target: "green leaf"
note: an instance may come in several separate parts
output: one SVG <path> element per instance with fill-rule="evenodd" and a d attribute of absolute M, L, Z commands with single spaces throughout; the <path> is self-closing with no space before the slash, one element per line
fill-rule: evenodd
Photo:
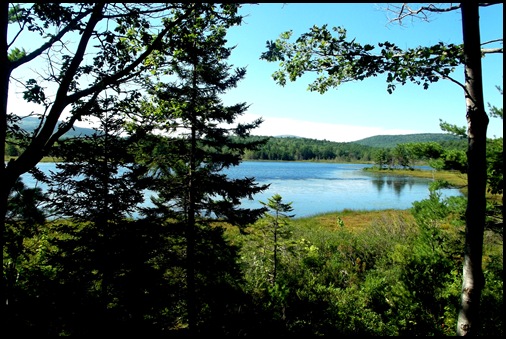
<path fill-rule="evenodd" d="M 8 60 L 11 62 L 13 62 L 17 61 L 26 56 L 26 52 L 24 48 L 22 49 L 20 49 L 16 47 L 11 50 L 8 56 Z"/>

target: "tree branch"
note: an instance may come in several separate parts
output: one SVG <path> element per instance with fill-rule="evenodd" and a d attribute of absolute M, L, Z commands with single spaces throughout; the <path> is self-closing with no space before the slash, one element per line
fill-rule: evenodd
<path fill-rule="evenodd" d="M 497 42 L 501 42 L 502 44 L 503 40 L 502 38 L 498 38 L 500 39 L 496 39 L 488 41 L 481 43 L 481 46 L 488 44 L 494 43 Z"/>
<path fill-rule="evenodd" d="M 50 146 L 54 144 L 57 140 L 72 128 L 75 122 L 80 119 L 84 115 L 89 114 L 89 110 L 95 101 L 98 96 L 100 92 L 95 92 L 93 96 L 84 106 L 80 107 L 77 111 L 72 114 L 71 118 L 60 127 L 58 129 L 49 139 L 46 145 Z"/>
<path fill-rule="evenodd" d="M 466 89 L 465 85 L 451 77 L 435 70 L 433 71 L 440 75 L 442 79 L 447 79 L 453 82 L 459 86 L 467 93 L 467 89 Z"/>
<path fill-rule="evenodd" d="M 175 26 L 176 26 L 182 21 L 187 18 L 190 14 L 186 13 L 186 15 L 181 16 L 176 20 L 171 22 L 171 25 L 167 25 L 167 27 L 158 34 L 156 38 L 136 60 L 122 70 L 103 79 L 99 82 L 92 86 L 86 89 L 72 94 L 67 97 L 69 102 L 73 102 L 104 88 L 116 82 L 120 79 L 127 76 L 131 75 L 134 69 L 154 51 L 168 32 Z"/>
<path fill-rule="evenodd" d="M 83 33 L 75 54 L 59 86 L 54 103 L 47 117 L 45 124 L 37 138 L 40 142 L 40 144 L 45 144 L 44 140 L 47 140 L 52 133 L 63 110 L 70 102 L 72 102 L 67 94 L 69 87 L 83 58 L 88 42 L 92 35 L 95 27 L 100 20 L 102 9 L 106 6 L 102 3 L 98 3 L 95 7 L 86 27 Z"/>
<path fill-rule="evenodd" d="M 503 48 L 492 48 L 490 49 L 481 49 L 482 54 L 486 54 L 499 53 L 503 53 Z"/>
<path fill-rule="evenodd" d="M 41 46 L 39 48 L 15 61 L 11 62 L 10 65 L 11 70 L 15 69 L 21 65 L 31 61 L 53 45 L 53 44 L 61 39 L 65 34 L 74 29 L 79 22 L 81 20 L 92 12 L 92 10 L 84 12 L 80 14 L 75 18 L 59 32 L 55 35 L 48 41 Z"/>
<path fill-rule="evenodd" d="M 461 5 L 451 5 L 451 3 L 449 7 L 437 7 L 433 3 L 426 6 L 422 6 L 417 9 L 412 8 L 406 3 L 400 5 L 394 4 L 388 4 L 385 11 L 392 12 L 396 15 L 393 19 L 389 19 L 389 23 L 395 22 L 397 21 L 402 26 L 402 21 L 408 17 L 412 17 L 417 18 L 423 21 L 429 21 L 429 17 L 426 12 L 433 13 L 442 13 L 456 10 L 460 9 Z"/>

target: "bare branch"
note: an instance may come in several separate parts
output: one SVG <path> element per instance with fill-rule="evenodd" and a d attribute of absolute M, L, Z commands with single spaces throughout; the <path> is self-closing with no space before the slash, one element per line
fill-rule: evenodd
<path fill-rule="evenodd" d="M 432 13 L 441 13 L 448 12 L 460 9 L 461 5 L 444 4 L 444 5 L 448 7 L 439 7 L 434 4 L 430 4 L 423 6 L 421 6 L 417 9 L 410 7 L 408 3 L 401 4 L 388 4 L 385 10 L 388 12 L 394 13 L 394 18 L 389 19 L 389 23 L 397 22 L 401 25 L 403 24 L 403 20 L 409 17 L 413 19 L 417 19 L 428 22 L 430 21 L 429 14 Z"/>
<path fill-rule="evenodd" d="M 498 39 L 492 40 L 485 42 L 481 43 L 481 46 L 488 44 L 494 43 L 497 42 L 501 42 L 502 44 L 503 40 L 504 39 L 500 38 Z"/>
<path fill-rule="evenodd" d="M 503 53 L 503 48 L 492 48 L 490 49 L 481 49 L 482 54 L 486 54 L 499 53 Z"/>
<path fill-rule="evenodd" d="M 482 7 L 486 7 L 499 4 L 503 2 L 494 2 L 492 3 L 480 3 L 479 6 Z"/>
<path fill-rule="evenodd" d="M 393 13 L 394 17 L 388 19 L 390 23 L 398 22 L 401 26 L 403 25 L 402 21 L 408 17 L 411 17 L 412 20 L 417 19 L 428 22 L 430 21 L 429 15 L 432 13 L 443 13 L 452 11 L 457 10 L 461 8 L 461 4 L 445 3 L 439 4 L 426 4 L 421 6 L 417 8 L 414 8 L 407 3 L 397 4 L 399 3 L 391 3 L 383 10 Z M 499 4 L 502 2 L 494 2 L 492 3 L 480 3 L 478 7 L 486 7 Z"/>
<path fill-rule="evenodd" d="M 501 47 L 499 47 L 497 48 L 481 49 L 482 54 L 501 53 L 503 53 L 503 48 Z M 500 42 L 501 42 L 502 45 L 503 39 L 502 38 L 498 39 L 492 40 L 482 43 L 481 46 L 482 46 L 493 43 Z"/>
<path fill-rule="evenodd" d="M 436 73 L 440 74 L 441 78 L 443 79 L 447 79 L 456 84 L 460 87 L 467 93 L 467 89 L 466 89 L 465 85 L 453 78 L 447 75 L 442 74 L 441 72 L 435 71 Z"/>

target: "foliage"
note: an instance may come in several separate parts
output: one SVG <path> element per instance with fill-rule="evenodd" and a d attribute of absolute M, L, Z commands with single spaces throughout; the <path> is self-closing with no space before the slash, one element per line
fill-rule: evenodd
<path fill-rule="evenodd" d="M 490 140 L 487 144 L 487 154 L 488 166 L 487 171 L 488 185 L 488 189 L 490 193 L 495 194 L 503 194 L 503 171 L 504 167 L 503 156 L 503 138 L 498 138 Z"/>
<path fill-rule="evenodd" d="M 90 221 L 96 223 L 104 223 L 121 220 L 135 212 L 137 205 L 144 201 L 143 189 L 147 188 L 147 181 L 141 177 L 146 173 L 146 168 L 133 162 L 133 156 L 128 152 L 132 145 L 132 138 L 123 137 L 124 132 L 123 122 L 118 113 L 108 107 L 112 102 L 110 97 L 107 102 L 99 102 L 95 113 L 101 124 L 94 134 L 80 138 L 62 139 L 52 154 L 63 161 L 56 163 L 56 171 L 51 173 L 51 177 L 48 179 L 50 200 L 48 207 L 53 209 L 58 217 L 68 217 L 80 221 Z M 107 110 L 109 115 L 103 115 L 103 110 Z"/>
<path fill-rule="evenodd" d="M 142 84 L 148 94 L 138 102 L 131 102 L 132 113 L 129 129 L 147 136 L 139 142 L 136 160 L 151 168 L 150 174 L 154 179 L 150 189 L 156 195 L 151 199 L 154 207 L 143 209 L 142 215 L 155 220 L 170 220 L 182 230 L 185 241 L 185 263 L 182 268 L 186 275 L 184 291 L 186 295 L 182 307 L 186 312 L 182 317 L 181 322 L 191 334 L 208 331 L 208 323 L 201 325 L 201 318 L 205 316 L 211 306 L 203 295 L 196 259 L 199 242 L 207 240 L 200 238 L 201 229 L 206 232 L 213 220 L 225 221 L 242 229 L 257 220 L 265 209 L 250 209 L 241 207 L 241 198 L 252 199 L 253 195 L 266 189 L 269 185 L 258 185 L 253 178 L 229 179 L 221 170 L 239 164 L 246 150 L 254 149 L 265 141 L 248 141 L 250 131 L 258 126 L 262 121 L 258 119 L 250 123 L 236 123 L 237 118 L 247 110 L 247 105 L 243 103 L 227 106 L 221 101 L 221 95 L 233 87 L 245 76 L 245 68 L 233 68 L 226 62 L 233 48 L 226 47 L 226 30 L 237 23 L 235 15 L 218 17 L 213 13 L 203 13 L 193 11 L 185 24 L 173 29 L 170 33 L 181 38 L 172 42 L 173 58 L 158 57 L 151 60 L 153 77 L 145 78 Z"/>
<path fill-rule="evenodd" d="M 369 137 L 359 140 L 353 142 L 361 145 L 384 148 L 393 148 L 399 144 L 414 143 L 424 143 L 431 142 L 446 146 L 453 148 L 460 148 L 465 149 L 467 145 L 464 139 L 458 137 L 451 134 L 443 133 L 421 133 L 417 134 L 397 135 L 381 135 Z"/>
<path fill-rule="evenodd" d="M 6 287 L 6 302 L 15 305 L 21 294 L 26 293 L 30 288 L 24 281 L 25 274 L 31 270 L 30 265 L 25 264 L 37 251 L 38 244 L 31 244 L 26 242 L 26 239 L 39 236 L 41 226 L 46 222 L 46 215 L 41 204 L 48 200 L 40 188 L 27 188 L 22 181 L 18 179 L 8 199 L 8 211 L 6 219 L 5 242 L 2 247 L 3 253 L 3 271 L 2 278 Z M 10 320 L 15 320 L 18 314 L 11 314 L 7 320 L 3 330 L 7 332 L 10 328 Z"/>
<path fill-rule="evenodd" d="M 185 283 L 185 264 L 184 237 L 174 224 L 163 224 L 147 220 L 125 221 L 109 225 L 107 233 L 88 223 L 73 223 L 58 221 L 44 224 L 35 235 L 24 237 L 24 255 L 18 258 L 17 265 L 16 287 L 12 291 L 12 310 L 7 319 L 10 326 L 2 328 L 4 334 L 46 335 L 57 336 L 64 335 L 95 336 L 100 334 L 115 335 L 161 336 L 170 333 L 180 334 L 184 332 L 186 314 L 184 289 Z M 218 229 L 199 230 L 195 257 L 201 308 L 200 316 L 203 328 L 209 333 L 236 333 L 249 327 L 246 321 L 228 322 L 242 307 L 248 307 L 248 298 L 240 291 L 241 273 L 235 263 L 237 250 L 223 239 L 222 230 Z"/>
<path fill-rule="evenodd" d="M 308 86 L 309 90 L 324 93 L 330 88 L 337 87 L 344 82 L 363 80 L 374 75 L 381 74 L 387 74 L 387 92 L 392 93 L 395 89 L 397 84 L 404 84 L 409 81 L 418 84 L 422 84 L 425 90 L 432 83 L 437 82 L 441 76 L 446 77 L 461 63 L 462 51 L 462 46 L 458 45 L 439 43 L 433 46 L 412 48 L 404 50 L 392 43 L 388 42 L 378 43 L 379 51 L 374 54 L 376 47 L 370 44 L 361 44 L 347 38 L 347 30 L 341 27 L 333 27 L 331 32 L 325 24 L 320 27 L 314 25 L 309 32 L 301 35 L 294 43 L 290 42 L 293 32 L 287 31 L 281 34 L 277 40 L 267 42 L 267 51 L 262 54 L 261 58 L 271 62 L 279 61 L 280 69 L 273 74 L 273 79 L 279 84 L 283 86 L 287 79 L 294 81 L 306 72 L 315 72 L 319 76 Z"/>
<path fill-rule="evenodd" d="M 467 173 L 467 156 L 464 150 L 459 148 L 449 148 L 434 142 L 424 142 L 422 143 L 410 143 L 406 144 L 414 158 L 427 161 L 430 166 L 437 170 L 457 170 L 463 173 Z"/>
<path fill-rule="evenodd" d="M 450 5 L 443 9 L 432 5 L 426 6 L 420 5 L 418 11 L 405 4 L 398 7 L 397 16 L 398 21 L 407 16 L 416 16 L 420 13 L 460 10 L 462 17 L 463 43 L 459 45 L 441 42 L 435 45 L 403 49 L 388 41 L 378 43 L 378 50 L 374 45 L 357 43 L 354 39 L 350 41 L 344 28 L 334 27 L 331 34 L 326 25 L 320 27 L 315 25 L 307 32 L 298 37 L 294 42 L 290 41 L 293 31 L 285 31 L 274 41 L 267 41 L 267 51 L 261 54 L 261 58 L 270 62 L 279 62 L 279 69 L 272 74 L 274 81 L 284 87 L 287 80 L 294 81 L 307 73 L 316 74 L 316 78 L 308 86 L 308 90 L 323 93 L 346 82 L 359 81 L 380 75 L 386 75 L 387 92 L 391 94 L 399 84 L 403 85 L 409 82 L 429 88 L 430 84 L 448 78 L 464 90 L 466 101 L 466 118 L 468 125 L 467 173 L 468 177 L 468 206 L 464 247 L 466 259 L 463 263 L 461 306 L 458 313 L 458 335 L 464 335 L 478 331 L 478 319 L 483 276 L 481 265 L 483 236 L 486 220 L 486 191 L 487 187 L 486 134 L 489 118 L 484 109 L 481 60 L 485 53 L 482 43 L 480 39 L 479 16 L 479 7 L 490 4 L 463 3 L 456 6 Z M 463 84 L 450 76 L 459 64 L 464 66 L 465 79 Z M 449 154 L 444 160 L 453 164 L 461 162 L 462 158 L 461 154 Z M 497 48 L 494 52 L 502 53 L 502 48 Z M 501 38 L 494 42 L 502 42 Z"/>
<path fill-rule="evenodd" d="M 400 145 L 411 141 L 422 140 L 436 144 L 445 149 L 465 149 L 465 145 L 458 143 L 455 144 L 446 138 L 440 138 L 438 134 L 401 136 L 383 136 L 371 137 L 374 141 L 374 146 L 360 140 L 353 142 L 333 142 L 331 141 L 292 137 L 270 137 L 265 145 L 260 146 L 256 151 L 245 151 L 244 160 L 271 160 L 294 161 L 312 160 L 321 161 L 356 162 L 368 162 L 373 161 L 378 152 L 388 153 Z M 423 156 L 417 157 L 415 156 L 409 160 L 413 161 L 424 158 Z M 257 140 L 263 137 L 252 136 L 250 140 Z"/>
<path fill-rule="evenodd" d="M 428 199 L 415 203 L 412 210 L 417 224 L 411 223 L 404 219 L 379 219 L 358 233 L 350 233 L 345 223 L 336 229 L 323 228 L 306 220 L 293 220 L 293 239 L 299 239 L 289 256 L 284 256 L 284 270 L 278 277 L 277 283 L 286 291 L 282 299 L 284 308 L 280 311 L 277 326 L 294 335 L 349 335 L 361 333 L 369 335 L 455 335 L 456 320 L 454 315 L 458 306 L 460 291 L 461 272 L 456 268 L 461 262 L 462 233 L 464 228 L 465 199 L 460 197 L 441 198 L 441 194 L 434 190 Z M 244 271 L 248 280 L 261 282 L 262 272 L 259 268 L 261 255 L 251 256 L 256 251 L 253 243 L 259 244 L 255 239 L 245 235 L 242 252 Z M 497 312 L 502 307 L 499 293 L 492 302 Z M 496 325 L 489 321 L 484 330 L 497 331 Z M 501 247 L 493 244 L 486 252 L 493 253 Z M 247 285 L 258 292 L 260 285 Z M 495 263 L 501 265 L 501 261 L 493 259 Z M 497 272 L 496 278 L 503 273 Z"/>
<path fill-rule="evenodd" d="M 391 164 L 391 158 L 390 153 L 388 149 L 378 149 L 374 154 L 374 159 L 373 157 L 374 163 L 378 165 L 380 169 L 383 169 L 387 164 Z"/>
<path fill-rule="evenodd" d="M 287 214 L 293 210 L 292 203 L 284 203 L 280 194 L 275 194 L 270 198 L 268 198 L 268 202 L 260 202 L 267 210 L 264 214 L 264 218 L 256 225 L 255 231 L 263 248 L 259 249 L 263 252 L 264 261 L 267 267 L 269 262 L 273 263 L 267 280 L 274 286 L 276 286 L 276 277 L 278 273 L 280 259 L 285 251 L 289 251 L 290 245 L 291 232 L 288 220 L 295 216 Z"/>
<path fill-rule="evenodd" d="M 151 189 L 159 194 L 153 201 L 156 207 L 153 211 L 146 210 L 146 214 L 159 212 L 164 217 L 172 217 L 184 220 L 190 216 L 189 208 L 193 208 L 195 214 L 202 222 L 206 218 L 223 218 L 238 226 L 245 226 L 256 219 L 263 213 L 263 209 L 253 210 L 240 208 L 240 198 L 251 197 L 268 186 L 257 186 L 253 178 L 231 180 L 219 172 L 224 168 L 238 165 L 247 150 L 255 150 L 264 140 L 248 140 L 250 131 L 262 123 L 260 119 L 250 123 L 231 125 L 248 109 L 245 103 L 228 106 L 223 105 L 220 95 L 236 85 L 246 75 L 243 68 L 232 69 L 226 62 L 233 48 L 225 48 L 225 30 L 236 23 L 236 17 L 220 18 L 214 16 L 200 17 L 196 15 L 188 27 L 182 26 L 174 34 L 182 35 L 181 41 L 172 46 L 178 53 L 171 62 L 161 62 L 155 70 L 159 74 L 169 73 L 173 76 L 165 81 L 146 80 L 144 84 L 151 97 L 142 99 L 139 105 L 132 108 L 136 115 L 129 128 L 149 135 L 138 145 L 137 160 L 151 167 L 155 182 Z M 158 135 L 159 130 L 164 136 Z"/>
<path fill-rule="evenodd" d="M 495 138 L 487 140 L 487 169 L 488 191 L 493 194 L 503 194 L 503 171 L 504 167 L 503 162 L 503 138 Z M 503 119 L 503 109 L 489 104 L 489 113 L 490 117 Z M 497 86 L 498 91 L 503 94 L 502 87 Z"/>
<path fill-rule="evenodd" d="M 40 187 L 31 188 L 27 188 L 24 184 L 21 179 L 18 179 L 8 201 L 8 212 L 5 219 L 10 222 L 24 222 L 30 225 L 39 224 L 44 222 L 46 218 L 46 215 L 42 208 L 41 203 L 47 200 L 45 195 Z"/>
<path fill-rule="evenodd" d="M 462 258 L 461 249 L 465 198 L 442 199 L 435 191 L 428 199 L 417 203 L 413 207 L 416 223 L 404 218 L 384 214 L 360 231 L 353 231 L 345 222 L 339 227 L 320 226 L 316 218 L 291 219 L 292 249 L 281 257 L 283 268 L 278 275 L 274 286 L 267 283 L 259 239 L 229 229 L 225 240 L 222 227 L 197 227 L 196 267 L 201 308 L 201 328 L 211 333 L 234 335 L 265 335 L 272 333 L 291 336 L 336 335 L 454 335 L 455 325 L 454 313 L 458 303 L 461 274 L 457 267 Z M 157 335 L 185 333 L 184 325 L 185 309 L 184 284 L 185 250 L 184 227 L 173 222 L 161 224 L 157 221 L 139 220 L 117 224 L 108 237 L 100 236 L 96 229 L 87 224 L 55 222 L 46 224 L 24 239 L 25 256 L 19 262 L 19 268 L 16 311 L 11 315 L 19 333 L 48 333 L 56 335 L 110 333 L 132 333 Z M 483 333 L 499 336 L 503 334 L 502 264 L 502 238 L 494 233 L 487 233 L 484 252 L 484 264 L 487 284 L 482 295 L 488 306 L 483 309 Z M 102 269 L 108 266 L 109 288 L 100 294 L 105 282 Z"/>

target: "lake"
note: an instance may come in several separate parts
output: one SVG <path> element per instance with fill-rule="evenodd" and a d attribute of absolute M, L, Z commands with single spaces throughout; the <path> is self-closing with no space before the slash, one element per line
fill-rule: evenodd
<path fill-rule="evenodd" d="M 341 211 L 345 209 L 364 210 L 405 209 L 410 208 L 413 202 L 429 198 L 428 184 L 433 180 L 421 178 L 404 177 L 365 172 L 363 168 L 372 165 L 360 164 L 322 163 L 304 162 L 244 162 L 239 166 L 226 171 L 231 178 L 243 176 L 254 176 L 259 184 L 271 184 L 268 190 L 256 195 L 254 201 L 244 201 L 243 205 L 260 207 L 259 200 L 266 202 L 268 198 L 277 193 L 282 196 L 284 202 L 291 202 L 297 218 L 326 212 Z M 462 196 L 458 189 L 443 189 L 442 196 Z M 421 168 L 430 171 L 430 166 Z"/>
<path fill-rule="evenodd" d="M 341 211 L 345 209 L 364 210 L 407 209 L 411 207 L 413 202 L 429 198 L 428 184 L 433 180 L 427 179 L 365 172 L 361 169 L 372 165 L 360 164 L 352 164 L 305 162 L 297 162 L 245 161 L 238 166 L 227 169 L 225 173 L 231 178 L 254 177 L 259 184 L 270 184 L 269 189 L 255 196 L 253 201 L 246 199 L 242 202 L 245 207 L 256 208 L 262 206 L 259 201 L 265 202 L 276 193 L 281 195 L 285 203 L 292 202 L 293 214 L 297 217 L 303 217 L 328 212 Z M 457 189 L 445 189 L 441 191 L 443 197 L 463 195 Z M 37 166 L 45 173 L 56 168 L 54 163 L 41 163 Z M 30 174 L 24 174 L 23 179 L 28 186 L 32 186 L 36 184 Z M 431 167 L 419 167 L 429 171 Z"/>

